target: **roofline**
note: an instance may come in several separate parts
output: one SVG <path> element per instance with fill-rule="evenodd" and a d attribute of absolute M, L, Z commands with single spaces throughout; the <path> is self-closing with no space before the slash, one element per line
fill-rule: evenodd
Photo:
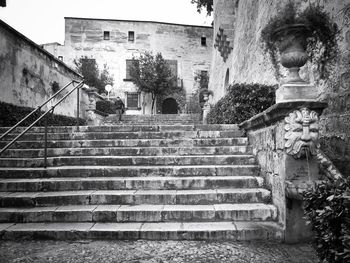
<path fill-rule="evenodd" d="M 35 48 L 49 57 L 53 60 L 58 64 L 59 64 L 76 75 L 83 79 L 83 76 L 66 64 L 62 61 L 57 58 L 52 54 L 21 33 L 0 19 L 0 26 L 4 27 L 6 29 L 17 36 L 18 37 L 22 39 L 26 42 L 31 46 Z"/>
<path fill-rule="evenodd" d="M 136 20 L 129 20 L 113 19 L 95 18 L 74 17 L 64 17 L 65 20 L 68 19 L 88 20 L 107 21 L 127 22 L 146 23 L 160 24 L 171 25 L 179 26 L 192 27 L 198 27 L 202 28 L 213 29 L 213 27 L 211 26 L 194 25 L 184 24 L 175 23 L 165 22 L 154 21 Z"/>

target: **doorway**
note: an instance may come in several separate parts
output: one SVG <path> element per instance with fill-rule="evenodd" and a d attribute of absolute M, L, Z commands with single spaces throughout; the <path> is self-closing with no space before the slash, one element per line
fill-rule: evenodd
<path fill-rule="evenodd" d="M 178 114 L 178 105 L 175 99 L 171 98 L 168 98 L 164 100 L 162 104 L 162 114 Z"/>

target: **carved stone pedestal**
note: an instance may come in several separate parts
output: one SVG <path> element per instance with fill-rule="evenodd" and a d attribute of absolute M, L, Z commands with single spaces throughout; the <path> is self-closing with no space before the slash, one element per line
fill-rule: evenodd
<path fill-rule="evenodd" d="M 279 87 L 276 91 L 276 103 L 290 102 L 297 101 L 315 101 L 317 97 L 317 90 L 315 86 L 309 84 L 303 83 L 291 83 L 289 84 L 284 84 Z"/>

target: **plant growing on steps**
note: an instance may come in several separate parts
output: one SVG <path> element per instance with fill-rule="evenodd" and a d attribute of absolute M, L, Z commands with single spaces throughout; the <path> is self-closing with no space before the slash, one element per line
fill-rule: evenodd
<path fill-rule="evenodd" d="M 169 65 L 163 57 L 161 53 L 154 55 L 150 52 L 146 52 L 141 54 L 138 58 L 133 57 L 132 62 L 130 69 L 130 75 L 133 82 L 138 88 L 141 92 L 150 93 L 152 98 L 152 107 L 151 112 L 153 113 L 155 101 L 157 96 L 161 96 L 165 94 L 170 90 L 174 88 L 175 79 Z"/>
<path fill-rule="evenodd" d="M 276 72 L 276 78 L 280 79 L 280 73 L 278 61 L 278 51 L 283 52 L 291 42 L 295 40 L 296 36 L 285 35 L 277 32 L 295 26 L 304 27 L 297 37 L 298 38 L 301 36 L 303 37 L 302 44 L 304 49 L 306 47 L 306 52 L 312 63 L 316 64 L 318 69 L 320 79 L 327 79 L 334 65 L 339 51 L 337 41 L 339 33 L 337 24 L 333 22 L 330 16 L 319 3 L 311 3 L 302 11 L 297 11 L 296 5 L 291 1 L 289 1 L 282 11 L 272 18 L 264 28 L 261 34 L 261 39 L 265 53 L 268 53 Z"/>

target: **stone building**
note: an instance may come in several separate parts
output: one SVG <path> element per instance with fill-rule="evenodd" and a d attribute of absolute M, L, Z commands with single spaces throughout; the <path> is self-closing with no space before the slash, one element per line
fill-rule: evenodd
<path fill-rule="evenodd" d="M 278 1 L 272 0 L 263 1 L 259 0 L 250 1 L 228 0 L 214 0 L 214 45 L 212 55 L 209 89 L 213 91 L 213 96 L 209 99 L 212 104 L 216 102 L 225 95 L 228 86 L 233 83 L 257 83 L 271 85 L 279 84 L 275 77 L 273 68 L 268 56 L 263 51 L 260 35 L 262 30 L 269 20 L 277 14 L 289 0 Z M 349 173 L 350 169 L 350 91 L 349 87 L 350 81 L 350 12 L 350 2 L 341 0 L 327 1 L 320 0 L 321 3 L 334 19 L 340 30 L 340 37 L 338 42 L 340 51 L 339 59 L 331 79 L 327 84 L 323 81 L 316 83 L 318 101 L 326 101 L 328 105 L 321 117 L 322 138 L 321 143 L 341 171 Z M 317 76 L 312 65 L 308 64 L 301 69 L 301 76 L 314 85 Z M 300 0 L 303 9 L 308 3 Z"/>
<path fill-rule="evenodd" d="M 164 58 L 168 61 L 177 80 L 177 85 L 183 87 L 186 95 L 182 97 L 177 94 L 172 94 L 157 102 L 157 113 L 177 113 L 186 111 L 186 104 L 197 87 L 194 78 L 196 72 L 205 73 L 209 71 L 213 41 L 212 43 L 213 27 L 175 24 L 149 21 L 116 20 L 104 19 L 94 19 L 65 17 L 65 44 L 61 45 L 57 43 L 45 44 L 44 48 L 69 65 L 74 66 L 73 60 L 85 56 L 95 60 L 101 69 L 105 63 L 114 77 L 113 89 L 111 93 L 112 97 L 119 96 L 124 100 L 127 108 L 127 114 L 151 114 L 151 97 L 147 94 L 141 94 L 131 80 L 128 71 L 133 56 L 137 57 L 141 52 L 148 51 L 155 53 L 161 52 Z"/>

